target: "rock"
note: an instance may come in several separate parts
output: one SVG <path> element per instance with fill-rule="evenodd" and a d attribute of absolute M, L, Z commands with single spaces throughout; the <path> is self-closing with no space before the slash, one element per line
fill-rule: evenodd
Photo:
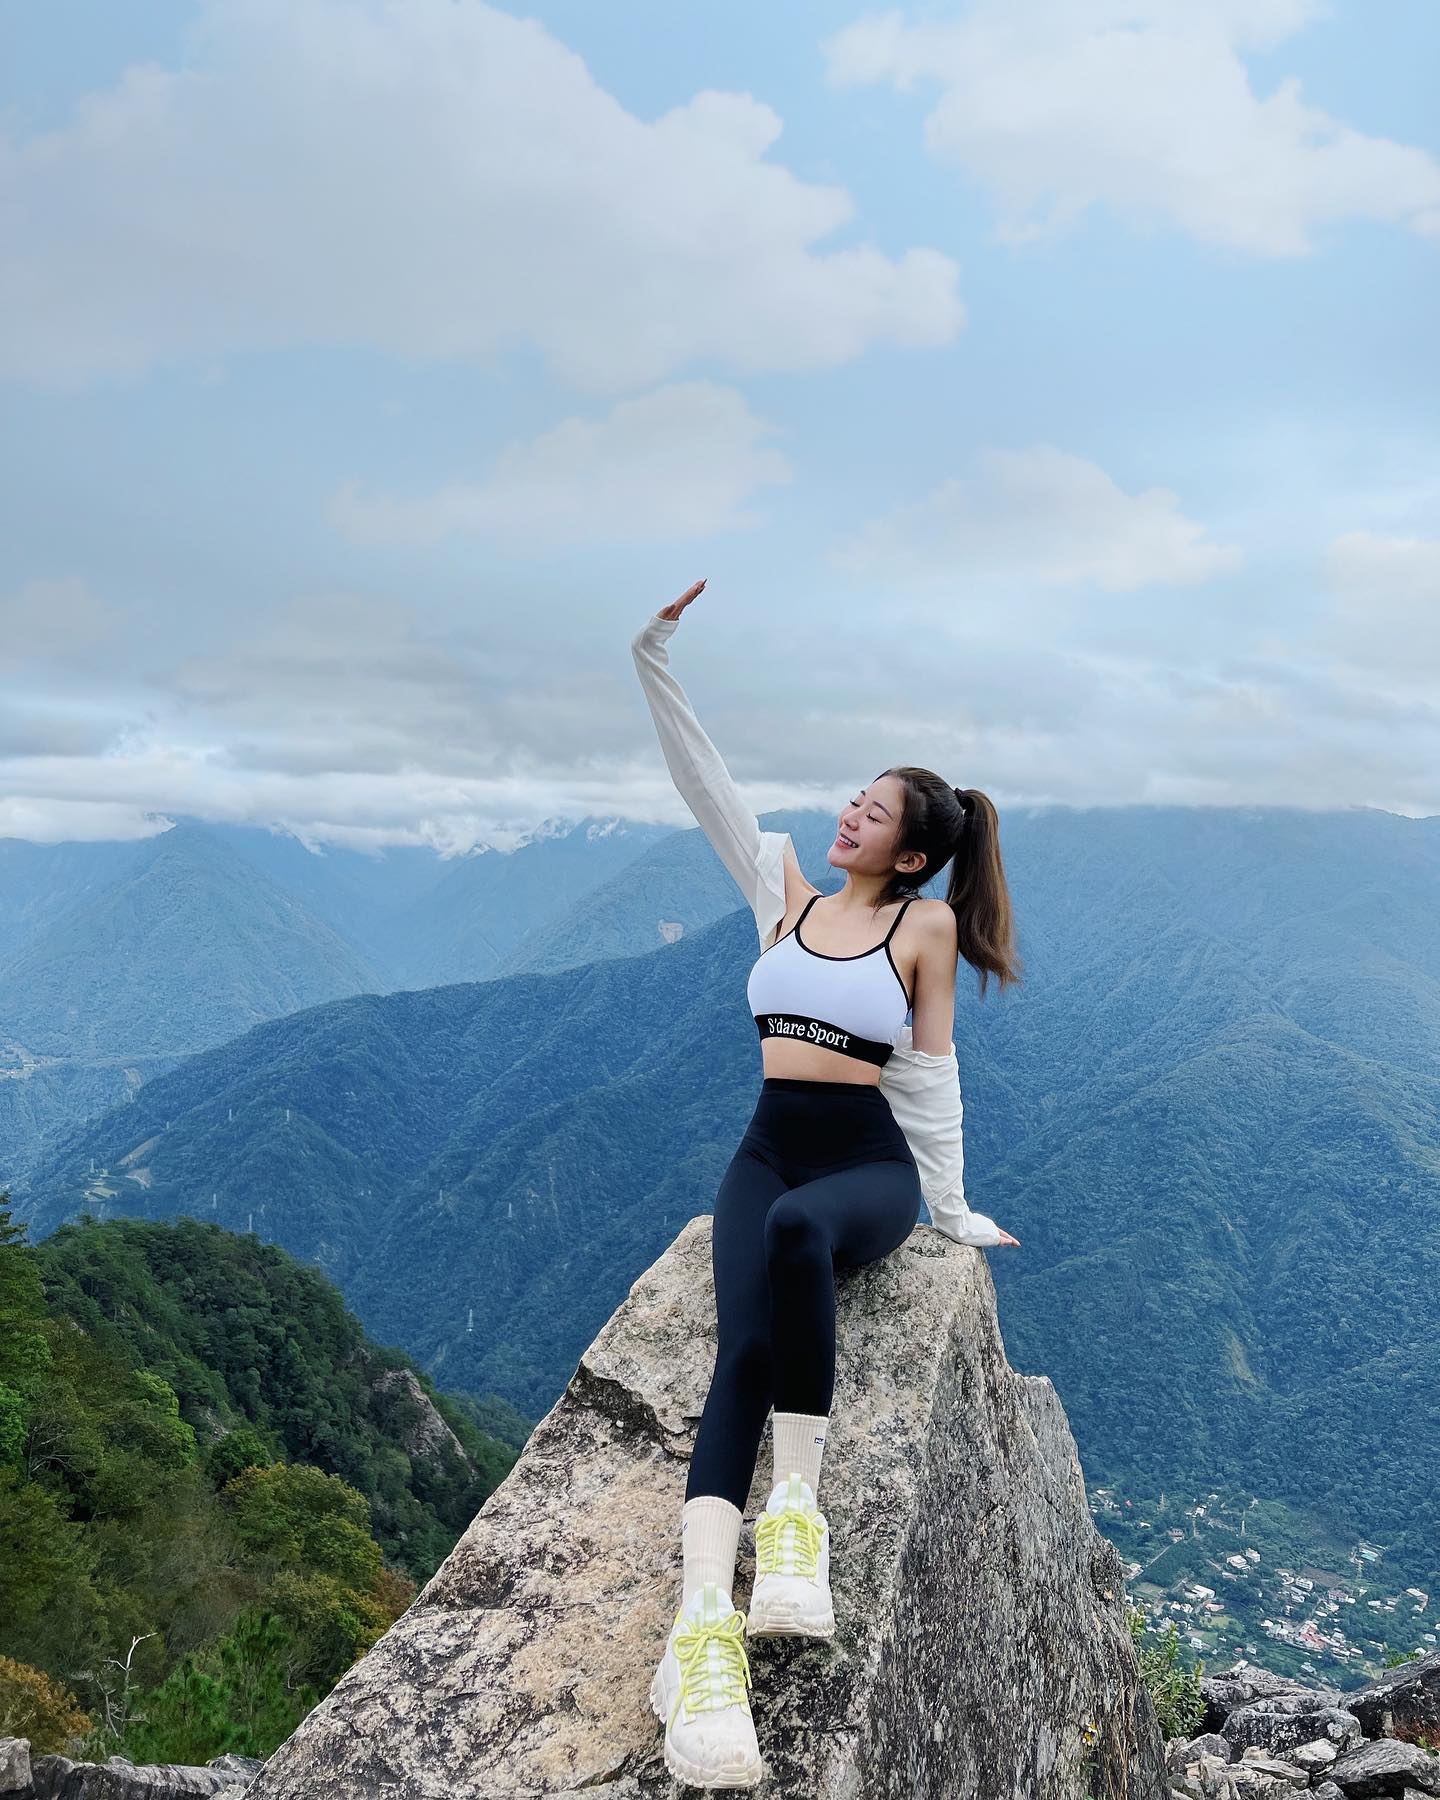
<path fill-rule="evenodd" d="M 246 1786 L 263 1765 L 264 1759 L 232 1753 L 225 1753 L 210 1760 L 206 1766 L 226 1776 L 231 1782 Z"/>
<path fill-rule="evenodd" d="M 10 1796 L 28 1796 L 31 1788 L 31 1765 L 29 1740 L 25 1738 L 0 1736 L 0 1800 L 9 1800 Z"/>
<path fill-rule="evenodd" d="M 1287 1759 L 1305 1770 L 1313 1777 L 1316 1772 L 1328 1769 L 1339 1753 L 1336 1744 L 1325 1739 L 1317 1739 L 1295 1747 L 1287 1752 Z"/>
<path fill-rule="evenodd" d="M 1222 1736 L 1216 1733 L 1206 1733 L 1192 1739 L 1174 1739 L 1167 1747 L 1167 1767 L 1172 1773 L 1184 1771 L 1190 1763 L 1203 1754 L 1209 1754 L 1228 1762 L 1231 1756 L 1231 1747 Z"/>
<path fill-rule="evenodd" d="M 1416 1740 L 1424 1735 L 1440 1743 L 1440 1651 L 1412 1660 L 1388 1670 L 1382 1678 L 1364 1688 L 1344 1696 L 1343 1705 L 1357 1717 L 1367 1738 L 1395 1736 Z"/>
<path fill-rule="evenodd" d="M 1237 1796 L 1237 1800 L 1293 1800 L 1296 1789 L 1292 1782 L 1258 1766 L 1236 1764 L 1229 1771 L 1230 1786 L 1226 1791 Z"/>
<path fill-rule="evenodd" d="M 1288 1794 L 1297 1789 L 1309 1789 L 1309 1778 L 1305 1771 L 1286 1761 L 1269 1757 L 1248 1747 L 1240 1761 L 1229 1766 L 1241 1794 L 1266 1796 Z"/>
<path fill-rule="evenodd" d="M 1083 1800 L 1091 1793 L 1164 1800 L 1163 1743 L 1124 1622 L 1120 1558 L 1093 1527 L 1073 1438 L 1050 1380 L 1018 1375 L 1007 1365 L 985 1257 L 923 1225 L 892 1256 L 837 1276 L 839 1356 L 821 1499 L 832 1525 L 836 1637 L 826 1643 L 760 1639 L 749 1645 L 752 1705 L 771 1793 L 827 1800 Z M 249 1800 L 427 1800 L 645 1799 L 674 1793 L 647 1691 L 681 1592 L 680 1524 L 689 1454 L 715 1357 L 710 1214 L 692 1219 L 603 1327 L 510 1472 L 411 1606 L 271 1757 L 249 1790 Z M 746 1523 L 736 1581 L 736 1603 L 746 1607 L 753 1575 L 753 1529 Z M 771 1479 L 767 1436 L 744 1515 L 762 1509 Z"/>
<path fill-rule="evenodd" d="M 376 1377 L 372 1386 L 381 1393 L 399 1388 L 418 1410 L 416 1420 L 401 1439 L 402 1446 L 410 1457 L 422 1459 L 435 1456 L 447 1444 L 464 1464 L 470 1466 L 469 1456 L 452 1430 L 437 1410 L 411 1369 L 401 1367 L 382 1370 Z"/>
<path fill-rule="evenodd" d="M 1333 1703 L 1339 1697 L 1327 1693 L 1324 1700 L 1301 1684 L 1261 1668 L 1249 1666 L 1202 1676 L 1201 1693 L 1206 1709 L 1202 1724 L 1206 1732 L 1218 1732 L 1229 1714 L 1238 1708 L 1261 1700 L 1293 1696 L 1303 1701 L 1314 1700 L 1318 1704 Z"/>
<path fill-rule="evenodd" d="M 1412 1744 L 1393 1738 L 1380 1738 L 1366 1743 L 1340 1757 L 1329 1772 L 1329 1779 L 1343 1790 L 1347 1800 L 1363 1800 L 1400 1795 L 1407 1785 L 1427 1796 L 1440 1794 L 1440 1757 Z"/>
<path fill-rule="evenodd" d="M 1332 1744 L 1338 1752 L 1347 1750 L 1362 1742 L 1363 1735 L 1358 1721 L 1350 1711 L 1316 1704 L 1313 1695 L 1283 1696 L 1256 1700 L 1229 1713 L 1219 1735 L 1232 1746 L 1255 1746 L 1267 1755 L 1280 1756 L 1301 1745 L 1319 1739 Z"/>
<path fill-rule="evenodd" d="M 33 1800 L 214 1800 L 234 1784 L 233 1778 L 209 1768 L 186 1765 L 136 1765 L 116 1756 L 103 1764 L 72 1761 L 62 1755 L 50 1754 L 31 1758 Z"/>
<path fill-rule="evenodd" d="M 1226 1757 L 1204 1752 L 1187 1768 L 1185 1786 L 1201 1800 L 1237 1800 L 1239 1790 L 1236 1777 Z"/>
<path fill-rule="evenodd" d="M 1313 1800 L 1344 1800 L 1343 1790 L 1339 1788 L 1331 1781 L 1327 1779 L 1311 1789 Z"/>

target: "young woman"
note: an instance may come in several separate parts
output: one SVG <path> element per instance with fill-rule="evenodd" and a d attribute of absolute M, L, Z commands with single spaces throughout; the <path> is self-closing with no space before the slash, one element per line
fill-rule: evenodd
<path fill-rule="evenodd" d="M 1018 1240 L 964 1203 L 962 1109 L 952 1034 L 958 957 L 1005 986 L 1019 979 L 996 811 L 985 793 L 951 788 L 930 770 L 901 765 L 876 776 L 842 811 L 827 860 L 846 877 L 840 890 L 826 895 L 805 879 L 788 833 L 761 832 L 668 667 L 667 639 L 706 584 L 702 579 L 653 617 L 631 643 L 634 659 L 674 782 L 755 912 L 761 947 L 746 992 L 760 1038 L 763 1078 L 756 1108 L 715 1195 L 712 1260 L 718 1323 L 717 1357 L 691 1460 L 682 1517 L 683 1595 L 651 1688 L 651 1706 L 666 1725 L 665 1764 L 683 1782 L 707 1787 L 755 1785 L 764 1775 L 746 1692 L 750 1677 L 745 1635 L 833 1635 L 828 1523 L 816 1500 L 835 1373 L 835 1268 L 854 1268 L 889 1254 L 912 1233 L 924 1197 L 938 1230 L 971 1245 L 1018 1245 Z M 773 1406 L 774 1486 L 756 1525 L 756 1573 L 749 1620 L 731 1599 L 739 1534 L 765 1421 Z M 947 899 L 917 898 L 916 890 L 950 862 Z"/>

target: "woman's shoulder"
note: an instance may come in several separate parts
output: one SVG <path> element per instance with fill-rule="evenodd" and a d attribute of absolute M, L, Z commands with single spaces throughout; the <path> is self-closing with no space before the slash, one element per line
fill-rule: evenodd
<path fill-rule="evenodd" d="M 955 912 L 949 902 L 937 898 L 915 897 L 903 916 L 902 929 L 913 925 L 917 934 L 923 933 L 927 941 L 932 939 L 938 944 L 953 946 L 958 945 L 958 927 Z"/>

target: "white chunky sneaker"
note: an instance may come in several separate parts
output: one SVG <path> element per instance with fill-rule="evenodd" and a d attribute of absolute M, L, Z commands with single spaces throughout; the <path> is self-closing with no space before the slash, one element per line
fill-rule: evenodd
<path fill-rule="evenodd" d="M 664 1758 L 667 1768 L 680 1782 L 701 1787 L 745 1787 L 757 1785 L 767 1772 L 760 1756 L 746 1690 L 750 1671 L 743 1642 L 745 1613 L 733 1607 L 730 1592 L 714 1583 L 703 1583 L 677 1613 L 650 1688 L 651 1710 L 665 1723 Z"/>
<path fill-rule="evenodd" d="M 834 1635 L 835 1623 L 829 1580 L 829 1527 L 824 1514 L 818 1509 L 812 1489 L 797 1471 L 777 1483 L 755 1525 L 756 1569 L 747 1628 L 748 1636 L 787 1635 L 826 1638 Z"/>

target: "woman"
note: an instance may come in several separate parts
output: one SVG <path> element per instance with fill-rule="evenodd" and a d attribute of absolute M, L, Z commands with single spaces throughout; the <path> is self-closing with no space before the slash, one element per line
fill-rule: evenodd
<path fill-rule="evenodd" d="M 764 1776 L 748 1700 L 747 1619 L 731 1600 L 739 1533 L 765 1421 L 773 1406 L 774 1486 L 756 1525 L 756 1570 L 748 1635 L 832 1636 L 828 1523 L 816 1500 L 836 1364 L 834 1268 L 860 1266 L 890 1253 L 911 1234 L 924 1197 L 937 1228 L 964 1243 L 1015 1246 L 1019 1241 L 964 1203 L 962 1112 L 952 1034 L 957 957 L 1006 985 L 1019 980 L 995 809 L 983 792 L 952 789 L 929 770 L 904 766 L 880 774 L 844 808 L 827 859 L 846 876 L 838 892 L 826 896 L 804 878 L 788 833 L 761 832 L 669 669 L 666 642 L 705 580 L 654 615 L 631 643 L 635 662 L 674 782 L 755 912 L 761 947 L 746 990 L 761 1042 L 763 1083 L 756 1109 L 715 1195 L 712 1258 L 718 1322 L 716 1365 L 695 1440 L 682 1517 L 683 1597 L 651 1686 L 651 1706 L 666 1725 L 665 1764 L 681 1780 L 697 1786 L 752 1786 Z M 919 899 L 914 891 L 951 861 L 947 899 Z"/>

